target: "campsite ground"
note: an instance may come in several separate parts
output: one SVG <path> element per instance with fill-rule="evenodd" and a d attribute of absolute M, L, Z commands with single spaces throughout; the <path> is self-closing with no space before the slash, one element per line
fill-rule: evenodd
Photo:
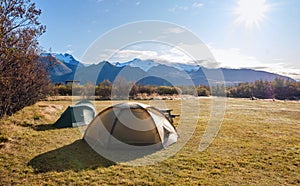
<path fill-rule="evenodd" d="M 137 167 L 114 163 L 105 159 L 90 149 L 82 139 L 82 133 L 76 128 L 56 129 L 51 125 L 71 102 L 67 100 L 61 101 L 43 101 L 22 110 L 10 117 L 0 120 L 0 185 L 39 185 L 43 184 L 56 185 L 67 184 L 90 185 L 109 184 L 166 185 L 170 184 L 183 185 L 203 184 L 208 185 L 300 185 L 300 102 L 263 100 L 231 99 L 227 100 L 225 117 L 218 135 L 211 145 L 203 152 L 198 151 L 199 144 L 210 116 L 211 99 L 199 98 L 201 111 L 196 129 L 192 137 L 184 147 L 175 155 L 166 160 L 153 165 Z M 180 113 L 181 100 L 168 100 L 163 102 L 176 113 Z M 112 101 L 96 101 L 95 103 L 98 111 L 112 104 Z M 181 118 L 176 118 L 175 123 L 179 123 Z"/>

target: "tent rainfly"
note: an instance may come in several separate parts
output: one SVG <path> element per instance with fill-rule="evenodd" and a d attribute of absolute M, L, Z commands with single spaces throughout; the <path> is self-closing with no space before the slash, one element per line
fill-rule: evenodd
<path fill-rule="evenodd" d="M 174 127 L 164 114 L 154 107 L 140 103 L 130 102 L 126 102 L 109 107 L 99 113 L 88 126 L 84 135 L 84 140 L 93 148 L 115 149 L 115 148 L 119 149 L 125 146 L 150 146 L 152 145 L 156 148 L 164 148 L 176 142 L 178 137 L 177 133 Z"/>
<path fill-rule="evenodd" d="M 87 125 L 92 121 L 95 116 L 96 111 L 95 110 L 93 103 L 87 100 L 82 100 L 75 105 L 69 106 L 68 107 L 61 116 L 55 123 L 54 126 L 58 128 L 75 127 L 77 127 Z"/>

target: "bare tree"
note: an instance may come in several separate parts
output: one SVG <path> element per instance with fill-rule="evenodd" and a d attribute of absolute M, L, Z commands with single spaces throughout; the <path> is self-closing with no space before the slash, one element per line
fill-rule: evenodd
<path fill-rule="evenodd" d="M 34 3 L 31 3 L 30 0 L 1 0 L 0 3 L 0 117 L 6 115 L 10 115 L 28 105 L 33 104 L 45 95 L 46 88 L 48 87 L 49 81 L 49 76 L 39 60 L 38 52 L 39 50 L 37 38 L 45 32 L 45 26 L 40 24 L 38 18 L 41 13 L 41 10 L 37 9 Z"/>

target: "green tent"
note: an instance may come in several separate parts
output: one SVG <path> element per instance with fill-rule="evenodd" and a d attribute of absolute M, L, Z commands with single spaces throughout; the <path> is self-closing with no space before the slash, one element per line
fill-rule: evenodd
<path fill-rule="evenodd" d="M 61 116 L 55 123 L 54 126 L 58 128 L 73 127 L 75 127 L 87 125 L 92 121 L 95 116 L 96 111 L 95 110 L 94 106 L 90 101 L 84 100 L 79 102 L 75 105 L 69 106 L 68 107 Z"/>

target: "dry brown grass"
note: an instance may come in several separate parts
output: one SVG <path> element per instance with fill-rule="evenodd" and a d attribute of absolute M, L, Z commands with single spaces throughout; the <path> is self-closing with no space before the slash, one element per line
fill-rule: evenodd
<path fill-rule="evenodd" d="M 11 117 L 0 120 L 0 136 L 8 140 L 1 143 L 0 156 L 0 185 L 41 185 L 45 184 L 54 185 L 68 184 L 89 185 L 97 185 L 104 184 L 117 185 L 121 184 L 130 185 L 193 185 L 197 184 L 206 185 L 300 185 L 300 103 L 263 100 L 228 99 L 226 112 L 223 124 L 218 135 L 209 148 L 202 152 L 198 151 L 199 143 L 209 119 L 210 109 L 210 99 L 200 99 L 201 111 L 196 130 L 193 136 L 181 151 L 165 161 L 149 166 L 134 167 L 126 165 L 113 163 L 98 155 L 81 140 L 82 135 L 77 128 L 56 129 L 51 125 L 60 115 L 68 105 L 72 104 L 71 100 L 63 101 L 44 101 L 32 106 L 25 108 Z M 165 100 L 167 107 L 174 109 L 174 113 L 180 113 L 180 100 Z M 98 111 L 112 104 L 112 101 L 96 101 L 95 103 Z M 179 123 L 179 117 L 174 121 Z"/>

